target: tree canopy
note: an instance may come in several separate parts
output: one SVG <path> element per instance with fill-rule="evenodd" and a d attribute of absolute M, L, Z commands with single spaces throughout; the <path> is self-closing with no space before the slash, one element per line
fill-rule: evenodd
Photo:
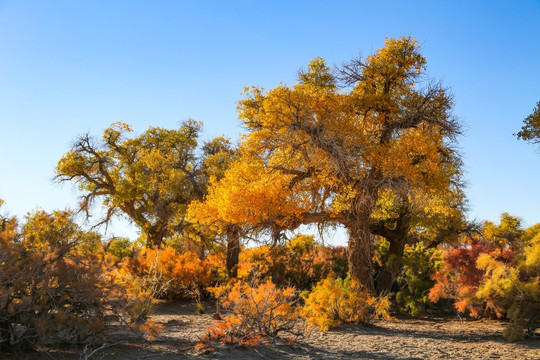
<path fill-rule="evenodd" d="M 539 101 L 533 111 L 528 117 L 524 119 L 524 124 L 521 129 L 516 135 L 518 139 L 527 141 L 531 142 L 535 144 L 540 144 L 540 101 Z"/>
<path fill-rule="evenodd" d="M 239 116 L 249 131 L 240 145 L 244 152 L 257 159 L 246 167 L 259 162 L 259 176 L 252 176 L 255 182 L 250 182 L 248 177 L 236 177 L 244 191 L 243 202 L 250 202 L 252 184 L 263 182 L 257 186 L 274 192 L 283 198 L 270 216 L 281 217 L 283 225 L 292 228 L 301 224 L 317 224 L 341 223 L 347 228 L 349 235 L 349 268 L 352 277 L 360 281 L 371 291 L 374 287 L 371 264 L 372 234 L 370 228 L 371 218 L 382 189 L 389 189 L 398 194 L 411 194 L 414 188 L 430 193 L 436 189 L 449 188 L 458 157 L 452 145 L 459 130 L 459 125 L 451 113 L 453 96 L 438 83 L 427 80 L 424 73 L 426 62 L 416 41 L 410 38 L 387 39 L 384 47 L 365 59 L 355 59 L 332 72 L 323 59 L 317 58 L 310 63 L 307 71 L 300 74 L 298 84 L 291 87 L 282 85 L 268 91 L 255 87 L 246 90 L 246 97 L 239 102 Z M 238 209 L 237 201 L 222 201 L 221 214 L 232 214 L 228 209 Z M 271 213 L 254 210 L 252 214 L 259 216 Z M 273 196 L 270 200 L 275 201 L 279 197 Z"/>
<path fill-rule="evenodd" d="M 210 176 L 220 176 L 232 149 L 230 142 L 222 137 L 213 139 L 198 150 L 198 140 L 202 126 L 201 123 L 190 120 L 185 122 L 176 131 L 152 126 L 140 136 L 128 137 L 132 132 L 131 127 L 124 123 L 115 123 L 105 131 L 102 140 L 98 141 L 87 134 L 77 139 L 72 149 L 61 158 L 56 169 L 56 180 L 61 181 L 75 181 L 82 193 L 80 207 L 90 217 L 93 203 L 100 201 L 105 209 L 105 214 L 97 224 L 107 224 L 114 215 L 124 214 L 139 227 L 146 238 L 147 246 L 159 246 L 163 238 L 176 231 L 183 231 L 187 225 L 184 218 L 187 207 L 193 200 L 202 198 L 206 192 L 206 184 Z"/>

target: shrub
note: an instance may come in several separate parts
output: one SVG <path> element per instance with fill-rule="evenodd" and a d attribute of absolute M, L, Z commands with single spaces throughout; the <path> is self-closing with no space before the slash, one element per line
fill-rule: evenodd
<path fill-rule="evenodd" d="M 189 252 L 181 254 L 169 246 L 162 249 L 138 249 L 133 256 L 127 258 L 123 265 L 121 270 L 125 276 L 132 275 L 136 285 L 150 291 L 150 287 L 158 286 L 163 290 L 159 292 L 154 292 L 158 298 L 185 298 L 190 297 L 192 293 L 200 288 L 208 287 L 216 283 L 219 275 L 219 269 L 215 269 L 220 259 L 216 257 L 211 257 L 207 260 L 201 260 L 194 252 Z M 153 274 L 149 279 L 148 274 Z M 143 279 L 149 280 L 153 280 L 149 282 Z"/>
<path fill-rule="evenodd" d="M 103 339 L 103 331 L 110 320 L 120 320 L 134 330 L 152 331 L 156 329 L 150 321 L 142 321 L 134 322 L 126 319 L 125 312 L 128 299 L 123 296 L 125 290 L 114 281 L 109 265 L 103 262 L 103 254 L 100 242 L 95 242 L 96 234 L 82 231 L 71 219 L 69 212 L 59 211 L 49 214 L 41 210 L 29 216 L 24 226 L 18 226 L 16 219 L 12 219 L 0 230 L 0 350 L 24 349 L 33 348 L 38 344 L 61 343 L 70 343 Z M 117 315 L 111 318 L 105 314 Z"/>
<path fill-rule="evenodd" d="M 297 235 L 284 244 L 271 247 L 265 245 L 243 250 L 240 254 L 238 279 L 250 280 L 254 277 L 272 280 L 276 285 L 283 286 L 290 285 L 303 290 L 312 288 L 312 286 L 332 272 L 345 276 L 347 271 L 347 262 L 346 251 L 344 247 L 327 247 L 314 241 L 313 236 Z"/>
<path fill-rule="evenodd" d="M 275 340 L 282 333 L 294 334 L 293 329 L 298 319 L 297 296 L 296 291 L 293 287 L 279 288 L 269 280 L 260 284 L 254 283 L 249 284 L 241 281 L 237 281 L 230 284 L 210 289 L 224 308 L 229 309 L 231 314 L 225 316 L 214 325 L 207 330 L 200 346 L 211 346 L 211 342 L 215 340 L 222 342 L 247 346 L 255 346 Z"/>
<path fill-rule="evenodd" d="M 435 275 L 436 283 L 430 292 L 430 299 L 435 302 L 440 298 L 450 298 L 454 300 L 454 305 L 458 311 L 467 312 L 473 317 L 486 316 L 502 318 L 507 317 L 510 321 L 504 334 L 509 341 L 523 338 L 525 334 L 534 335 L 539 323 L 540 307 L 540 226 L 536 225 L 526 230 L 522 230 L 519 219 L 503 213 L 499 226 L 489 222 L 484 223 L 483 237 L 468 238 L 463 243 L 447 249 L 443 255 L 443 267 Z"/>
<path fill-rule="evenodd" d="M 431 277 L 433 273 L 440 269 L 442 264 L 440 251 L 430 248 L 426 249 L 421 241 L 415 245 L 405 247 L 402 259 L 402 268 L 396 280 L 399 287 L 395 299 L 398 311 L 402 313 L 407 313 L 413 316 L 417 316 L 424 313 L 427 306 L 432 304 L 428 297 L 430 289 L 434 286 L 435 282 Z"/>
<path fill-rule="evenodd" d="M 495 258 L 488 254 L 482 254 L 477 261 L 477 266 L 485 272 L 485 277 L 477 292 L 477 297 L 485 300 L 488 304 L 499 317 L 507 316 L 510 320 L 504 333 L 505 338 L 511 341 L 522 339 L 526 334 L 533 336 L 540 323 L 540 235 L 533 242 L 524 248 L 522 253 L 516 255 L 515 266 Z"/>
<path fill-rule="evenodd" d="M 484 278 L 484 271 L 476 266 L 477 259 L 482 254 L 490 254 L 505 261 L 511 261 L 513 257 L 513 253 L 508 250 L 494 249 L 487 240 L 475 237 L 469 239 L 465 242 L 455 245 L 444 251 L 442 255 L 443 265 L 434 275 L 436 283 L 429 293 L 429 298 L 432 302 L 436 302 L 443 298 L 453 299 L 455 308 L 460 312 L 464 313 L 468 312 L 471 316 L 476 317 L 483 315 L 491 316 L 495 315 L 484 299 L 478 298 L 476 295 L 478 289 Z"/>
<path fill-rule="evenodd" d="M 319 282 L 309 294 L 305 294 L 305 304 L 302 313 L 308 323 L 318 327 L 322 330 L 329 330 L 338 326 L 342 323 L 360 323 L 369 324 L 374 320 L 380 318 L 387 320 L 391 319 L 388 311 L 390 307 L 390 302 L 388 296 L 376 298 L 348 277 L 344 279 L 335 278 L 332 274 L 325 279 Z"/>
<path fill-rule="evenodd" d="M 0 348 L 7 350 L 14 348 L 33 348 L 36 344 L 51 341 L 66 342 L 81 341 L 89 337 L 99 335 L 104 328 L 104 299 L 106 297 L 99 258 L 90 253 L 83 257 L 75 250 L 79 240 L 86 235 L 79 231 L 66 212 L 56 212 L 52 214 L 39 212 L 29 217 L 22 232 L 13 218 L 0 234 Z"/>

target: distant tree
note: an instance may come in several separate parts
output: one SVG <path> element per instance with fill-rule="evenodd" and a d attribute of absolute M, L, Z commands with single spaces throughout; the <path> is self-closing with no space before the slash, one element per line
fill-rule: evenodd
<path fill-rule="evenodd" d="M 265 167 L 261 158 L 251 153 L 244 153 L 237 156 L 236 161 L 232 162 L 221 179 L 214 177 L 209 181 L 208 194 L 203 201 L 195 201 L 190 204 L 188 211 L 190 221 L 195 222 L 225 236 L 227 243 L 227 269 L 231 277 L 236 277 L 240 248 L 240 239 L 248 234 L 258 234 L 269 230 L 276 243 L 280 230 L 292 227 L 297 211 L 303 211 L 296 203 L 290 200 L 292 195 L 287 178 Z"/>
<path fill-rule="evenodd" d="M 202 127 L 201 123 L 190 120 L 183 123 L 179 129 L 172 130 L 156 127 L 151 127 L 141 135 L 134 137 L 127 137 L 132 131 L 130 125 L 123 123 L 115 123 L 105 131 L 102 140 L 98 141 L 87 134 L 77 139 L 72 149 L 61 158 L 56 168 L 56 179 L 61 182 L 74 181 L 82 192 L 80 208 L 90 218 L 93 203 L 100 201 L 106 210 L 105 214 L 96 225 L 108 224 L 114 215 L 125 215 L 137 225 L 145 237 L 147 247 L 160 246 L 163 239 L 175 232 L 182 232 L 191 225 L 185 222 L 185 213 L 188 206 L 194 199 L 202 199 L 206 192 L 206 183 L 211 176 L 219 177 L 233 149 L 229 141 L 221 136 L 202 146 L 202 152 L 198 147 L 198 140 Z"/>
<path fill-rule="evenodd" d="M 524 124 L 521 129 L 517 134 L 513 134 L 519 139 L 531 142 L 535 144 L 540 144 L 540 101 L 539 101 L 533 111 L 528 117 L 524 119 Z"/>
<path fill-rule="evenodd" d="M 0 216 L 0 231 L 4 231 L 6 224 L 8 220 L 8 218 L 1 215 Z M 0 209 L 1 209 L 5 202 L 4 200 L 0 198 Z"/>

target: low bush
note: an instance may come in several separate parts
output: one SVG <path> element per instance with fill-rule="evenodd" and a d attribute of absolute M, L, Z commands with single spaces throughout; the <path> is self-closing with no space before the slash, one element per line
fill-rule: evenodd
<path fill-rule="evenodd" d="M 443 254 L 443 267 L 433 275 L 437 283 L 430 291 L 430 299 L 435 302 L 441 298 L 452 299 L 457 310 L 475 317 L 485 316 L 489 317 L 506 318 L 510 320 L 504 334 L 509 341 L 520 339 L 526 335 L 537 336 L 536 330 L 539 326 L 540 318 L 540 226 L 536 225 L 526 230 L 522 230 L 519 219 L 503 213 L 499 226 L 489 222 L 485 222 L 481 236 L 466 238 L 459 244 L 446 249 Z"/>
<path fill-rule="evenodd" d="M 283 333 L 296 336 L 294 328 L 298 319 L 297 294 L 293 287 L 279 288 L 269 280 L 259 284 L 254 282 L 250 283 L 237 281 L 230 284 L 212 288 L 210 290 L 220 302 L 222 307 L 229 310 L 230 314 L 226 315 L 213 326 L 208 329 L 198 348 L 211 347 L 213 341 L 249 346 L 255 346 L 273 341 Z"/>
<path fill-rule="evenodd" d="M 78 343 L 104 339 L 103 331 L 113 321 L 119 321 L 138 333 L 145 336 L 156 333 L 160 328 L 145 317 L 132 318 L 129 313 L 135 314 L 138 310 L 129 308 L 141 299 L 127 296 L 126 290 L 117 280 L 105 255 L 98 234 L 83 231 L 72 221 L 71 214 L 67 211 L 58 211 L 51 213 L 38 211 L 28 216 L 24 225 L 20 227 L 14 218 L 2 224 L 0 231 L 0 351 L 32 349 L 41 344 Z"/>
<path fill-rule="evenodd" d="M 338 326 L 343 323 L 358 323 L 370 324 L 373 320 L 381 318 L 387 320 L 392 319 L 389 313 L 390 303 L 389 297 L 374 297 L 360 285 L 352 280 L 348 277 L 344 279 L 331 275 L 319 282 L 310 293 L 303 293 L 305 300 L 305 304 L 302 310 L 302 314 L 306 321 L 312 325 L 318 327 L 322 330 L 329 330 Z"/>
<path fill-rule="evenodd" d="M 430 291 L 429 298 L 432 302 L 437 302 L 441 299 L 452 299 L 454 302 L 454 306 L 458 312 L 468 314 L 474 317 L 485 316 L 493 317 L 496 314 L 485 300 L 476 296 L 479 287 L 483 280 L 485 272 L 476 266 L 477 260 L 481 254 L 491 254 L 495 257 L 507 261 L 512 261 L 513 253 L 507 250 L 495 249 L 485 239 L 474 237 L 445 249 L 442 255 L 443 265 L 433 276 L 436 282 L 434 286 Z"/>
<path fill-rule="evenodd" d="M 285 286 L 289 285 L 302 290 L 310 289 L 319 281 L 324 278 L 330 273 L 335 273 L 345 277 L 348 269 L 346 251 L 345 247 L 329 247 L 316 243 L 313 236 L 297 235 L 284 244 L 271 247 L 266 245 L 245 249 L 240 254 L 238 278 L 249 281 L 253 278 L 271 279 L 276 285 Z"/>
<path fill-rule="evenodd" d="M 477 261 L 477 266 L 485 272 L 485 276 L 476 294 L 477 298 L 482 299 L 491 307 L 498 317 L 507 316 L 510 321 L 505 330 L 504 336 L 510 341 L 523 339 L 525 335 L 537 337 L 536 329 L 540 327 L 540 235 L 532 243 L 524 247 L 523 251 L 517 254 L 513 264 L 495 258 L 489 254 L 482 254 Z"/>
<path fill-rule="evenodd" d="M 133 255 L 126 258 L 119 271 L 126 277 L 131 276 L 136 287 L 152 292 L 159 298 L 178 299 L 191 297 L 193 293 L 217 283 L 224 271 L 224 260 L 217 256 L 210 256 L 202 261 L 194 252 L 180 253 L 169 246 L 162 249 L 136 249 Z M 162 290 L 156 292 L 157 287 Z"/>
<path fill-rule="evenodd" d="M 401 313 L 409 314 L 412 316 L 418 316 L 425 313 L 427 307 L 431 306 L 432 302 L 429 299 L 429 293 L 435 282 L 432 278 L 432 274 L 442 267 L 441 252 L 433 248 L 425 248 L 422 241 L 412 246 L 406 246 L 401 260 L 402 266 L 401 270 L 396 279 L 399 289 L 396 293 L 395 300 L 397 310 Z"/>
<path fill-rule="evenodd" d="M 103 261 L 104 257 L 98 234 L 83 231 L 72 221 L 70 212 L 58 211 L 51 213 L 38 211 L 28 216 L 24 225 L 20 226 L 15 218 L 3 223 L 0 233 L 0 349 L 6 351 L 17 349 L 31 349 L 39 344 L 72 343 L 102 339 L 104 329 L 108 324 L 106 315 L 117 315 L 115 319 L 124 319 L 126 298 L 122 297 L 123 290 L 114 281 L 108 266 Z M 145 321 L 135 322 L 123 321 L 135 330 L 144 327 L 152 330 L 151 324 Z"/>

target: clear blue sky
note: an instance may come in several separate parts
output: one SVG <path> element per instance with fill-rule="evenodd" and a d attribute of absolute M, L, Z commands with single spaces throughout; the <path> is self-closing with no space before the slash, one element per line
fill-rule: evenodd
<path fill-rule="evenodd" d="M 465 125 L 466 135 L 459 141 L 464 157 L 471 218 L 497 220 L 503 210 L 522 217 L 528 226 L 540 221 L 540 154 L 534 147 L 513 137 L 540 97 L 540 1 L 146 1 L 18 1 L 0 1 L 0 197 L 7 201 L 6 209 L 11 214 L 21 216 L 38 206 L 46 210 L 76 206 L 77 192 L 69 185 L 60 186 L 52 182 L 55 164 L 68 149 L 76 136 L 89 131 L 98 136 L 113 122 L 122 120 L 131 124 L 138 133 L 150 126 L 173 128 L 188 117 L 204 121 L 206 138 L 225 134 L 235 139 L 242 130 L 236 115 L 236 105 L 244 86 L 255 85 L 271 88 L 282 82 L 292 84 L 298 69 L 317 56 L 323 56 L 330 64 L 339 63 L 361 53 L 368 54 L 382 46 L 385 37 L 413 36 L 421 42 L 430 75 L 452 88 L 455 98 L 455 113 Z"/>

